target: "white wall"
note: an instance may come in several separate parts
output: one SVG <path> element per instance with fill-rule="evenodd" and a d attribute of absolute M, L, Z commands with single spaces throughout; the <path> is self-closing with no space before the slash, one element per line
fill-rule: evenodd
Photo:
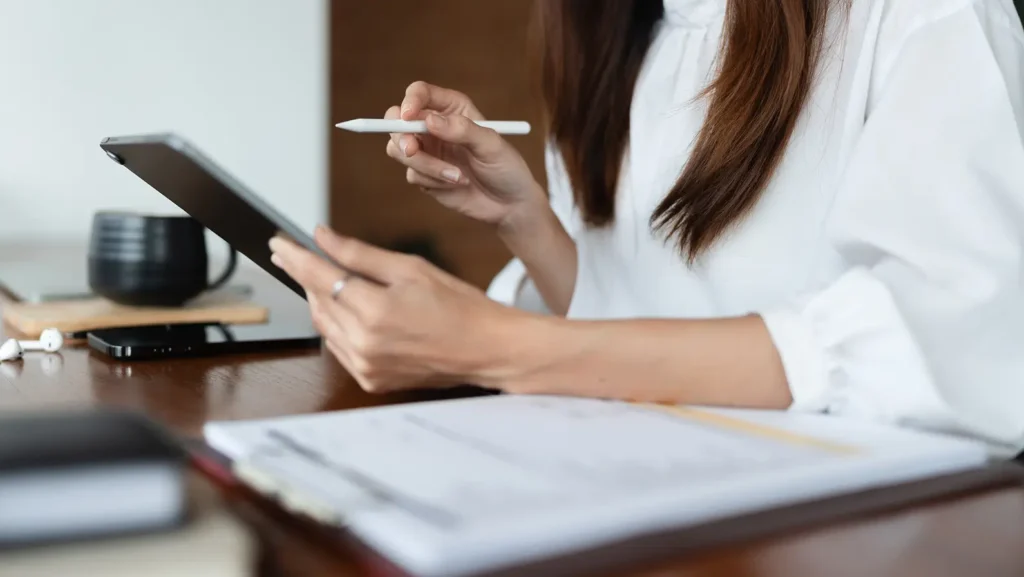
<path fill-rule="evenodd" d="M 29 238 L 86 239 L 93 211 L 100 209 L 125 209 L 161 214 L 181 214 L 176 207 L 124 169 L 109 161 L 97 145 L 103 136 L 173 130 L 188 139 L 291 218 L 308 228 L 326 220 L 327 109 L 327 0 L 0 0 L 0 241 Z"/>

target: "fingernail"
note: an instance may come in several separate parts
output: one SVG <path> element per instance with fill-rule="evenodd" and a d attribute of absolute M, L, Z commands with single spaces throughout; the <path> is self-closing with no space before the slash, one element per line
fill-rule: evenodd
<path fill-rule="evenodd" d="M 280 257 L 275 253 L 273 254 L 272 254 L 270 259 L 272 263 L 276 266 L 282 269 L 282 265 Z"/>
<path fill-rule="evenodd" d="M 404 138 L 400 140 L 400 149 L 403 155 L 408 156 L 407 152 L 408 144 L 408 140 Z"/>
<path fill-rule="evenodd" d="M 280 248 L 281 242 L 277 237 L 272 237 L 268 243 L 269 246 L 272 251 L 275 252 Z"/>
<path fill-rule="evenodd" d="M 458 170 L 453 168 L 443 169 L 442 174 L 443 178 L 453 183 L 459 183 L 461 178 L 461 172 Z"/>

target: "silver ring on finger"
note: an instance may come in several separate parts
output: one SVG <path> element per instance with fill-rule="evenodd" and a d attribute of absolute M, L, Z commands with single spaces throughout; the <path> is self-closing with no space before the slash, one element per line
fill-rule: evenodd
<path fill-rule="evenodd" d="M 346 285 L 351 275 L 346 275 L 345 277 L 336 281 L 333 285 L 331 291 L 331 299 L 336 301 L 341 292 Z"/>

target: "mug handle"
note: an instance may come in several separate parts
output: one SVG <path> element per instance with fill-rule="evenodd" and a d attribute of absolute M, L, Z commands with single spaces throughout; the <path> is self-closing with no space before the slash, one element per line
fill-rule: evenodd
<path fill-rule="evenodd" d="M 218 278 L 212 282 L 208 284 L 206 290 L 215 290 L 222 287 L 231 277 L 234 273 L 237 265 L 237 251 L 231 247 L 229 250 L 228 262 L 224 270 Z"/>

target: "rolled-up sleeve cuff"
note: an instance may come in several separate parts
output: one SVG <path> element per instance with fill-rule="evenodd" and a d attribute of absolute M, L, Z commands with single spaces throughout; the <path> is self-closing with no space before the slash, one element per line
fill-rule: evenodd
<path fill-rule="evenodd" d="M 772 338 L 783 364 L 793 400 L 791 409 L 803 411 L 825 411 L 894 423 L 910 419 L 949 423 L 949 408 L 938 392 L 923 356 L 885 285 L 864 269 L 852 269 L 822 291 L 808 296 L 805 301 L 760 313 Z"/>
<path fill-rule="evenodd" d="M 795 411 L 816 412 L 825 411 L 829 405 L 829 385 L 825 359 L 813 331 L 796 311 L 780 309 L 761 313 L 761 317 L 776 347 L 785 371 L 793 401 L 790 409 Z"/>

